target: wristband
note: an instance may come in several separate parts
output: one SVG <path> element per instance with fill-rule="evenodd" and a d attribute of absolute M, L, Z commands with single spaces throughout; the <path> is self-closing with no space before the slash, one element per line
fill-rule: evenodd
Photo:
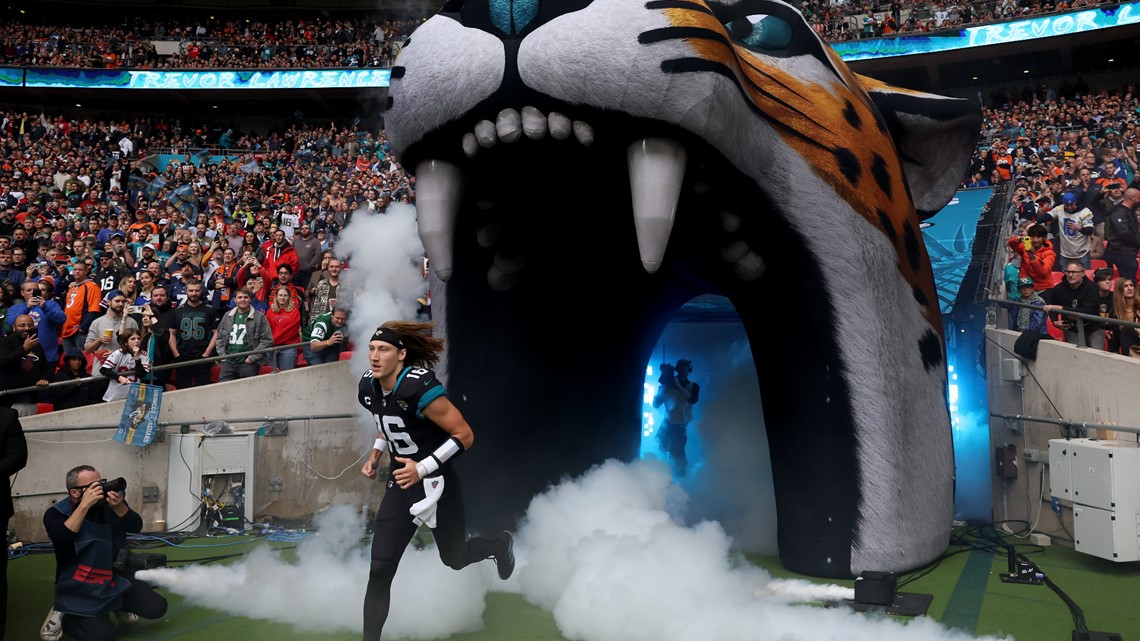
<path fill-rule="evenodd" d="M 381 438 L 377 438 L 374 443 L 373 449 L 379 450 L 381 456 L 388 448 L 388 443 L 385 439 Z"/>
<path fill-rule="evenodd" d="M 421 479 L 425 478 L 439 469 L 446 462 L 464 451 L 462 444 L 456 437 L 452 437 L 434 451 L 429 457 L 416 463 L 416 470 Z"/>

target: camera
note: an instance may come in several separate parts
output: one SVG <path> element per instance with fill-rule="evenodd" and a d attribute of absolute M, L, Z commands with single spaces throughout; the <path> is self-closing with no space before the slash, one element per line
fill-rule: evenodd
<path fill-rule="evenodd" d="M 121 477 L 114 479 L 100 479 L 99 484 L 105 494 L 108 492 L 116 492 L 122 494 L 125 490 L 127 486 L 127 483 L 123 477 Z"/>
<path fill-rule="evenodd" d="M 662 363 L 659 367 L 660 372 L 664 375 L 672 375 L 675 371 L 673 365 L 668 363 Z"/>

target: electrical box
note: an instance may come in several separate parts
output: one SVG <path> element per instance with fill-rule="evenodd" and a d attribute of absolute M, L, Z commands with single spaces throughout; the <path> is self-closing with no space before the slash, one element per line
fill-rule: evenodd
<path fill-rule="evenodd" d="M 195 433 L 169 435 L 168 502 L 167 524 L 171 530 L 184 531 L 196 530 L 203 526 L 230 527 L 240 530 L 253 521 L 254 432 L 205 436 Z"/>
<path fill-rule="evenodd" d="M 1017 479 L 1016 451 L 1012 444 L 1004 444 L 995 447 L 995 473 L 998 478 L 1009 479 Z"/>
<path fill-rule="evenodd" d="M 1003 381 L 1012 382 L 1020 382 L 1025 376 L 1023 368 L 1023 364 L 1021 360 L 1016 358 L 1006 358 L 1001 361 L 1001 377 Z"/>
<path fill-rule="evenodd" d="M 1074 505 L 1074 526 L 1075 550 L 1094 556 L 1119 562 L 1130 562 L 1140 560 L 1140 511 L 1130 510 L 1113 511 L 1078 505 Z"/>
<path fill-rule="evenodd" d="M 1051 491 L 1053 496 L 1073 501 L 1075 548 L 1079 551 L 1110 560 L 1123 562 L 1140 560 L 1140 445 L 1130 442 L 1082 438 L 1050 440 Z"/>

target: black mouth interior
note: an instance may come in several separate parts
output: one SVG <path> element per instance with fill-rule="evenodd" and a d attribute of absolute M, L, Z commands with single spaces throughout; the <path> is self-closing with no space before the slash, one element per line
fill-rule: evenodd
<path fill-rule="evenodd" d="M 575 476 L 608 459 L 633 460 L 639 453 L 644 370 L 660 332 L 686 302 L 703 293 L 725 296 L 732 302 L 751 341 L 763 402 L 775 484 L 781 557 L 791 569 L 816 576 L 848 576 L 858 490 L 850 453 L 856 451 L 847 396 L 834 341 L 834 311 L 822 292 L 823 273 L 806 252 L 803 239 L 773 212 L 770 197 L 707 144 L 686 133 L 609 114 L 577 115 L 595 128 L 595 143 L 587 149 L 574 140 L 521 140 L 480 150 L 473 160 L 456 153 L 462 133 L 473 129 L 473 121 L 418 145 L 413 156 L 446 158 L 463 169 L 464 187 L 454 243 L 453 266 L 442 311 L 447 337 L 447 383 L 449 392 L 475 430 L 478 448 L 457 462 L 463 471 L 470 528 L 486 532 L 515 526 L 533 496 L 568 476 Z M 688 167 L 668 248 L 657 274 L 647 274 L 640 262 L 633 221 L 626 153 L 630 141 L 662 133 L 681 143 L 688 152 Z M 742 241 L 763 258 L 767 271 L 755 280 L 742 280 L 722 250 Z"/>

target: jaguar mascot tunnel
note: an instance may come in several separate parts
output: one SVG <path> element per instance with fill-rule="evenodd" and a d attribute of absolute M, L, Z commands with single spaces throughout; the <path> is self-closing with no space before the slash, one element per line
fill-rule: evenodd
<path fill-rule="evenodd" d="M 790 5 L 770 0 L 711 2 L 681 0 L 452 0 L 413 32 L 393 68 L 385 126 L 397 157 L 416 177 L 418 224 L 437 282 L 432 291 L 435 321 L 448 346 L 440 374 L 478 435 L 475 453 L 458 461 L 467 484 L 468 523 L 481 531 L 513 526 L 535 494 L 608 458 L 630 460 L 638 454 L 645 365 L 672 313 L 699 294 L 723 295 L 734 306 L 752 346 L 767 430 L 777 510 L 779 555 L 787 569 L 810 576 L 844 578 L 869 570 L 901 572 L 921 566 L 946 550 L 953 516 L 954 466 L 946 391 L 944 339 L 930 263 L 917 225 L 949 201 L 966 170 L 980 127 L 979 109 L 969 102 L 896 88 L 852 72 Z"/>

